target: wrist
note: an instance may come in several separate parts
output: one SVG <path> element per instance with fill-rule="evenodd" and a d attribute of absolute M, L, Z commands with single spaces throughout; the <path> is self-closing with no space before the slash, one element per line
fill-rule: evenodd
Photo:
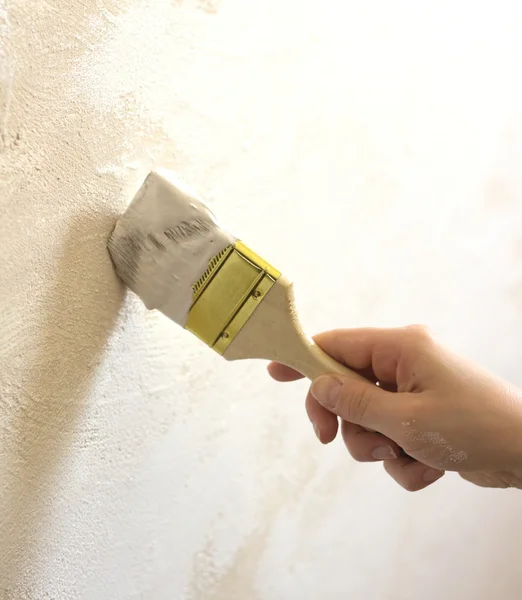
<path fill-rule="evenodd" d="M 459 473 L 462 478 L 472 483 L 481 487 L 492 488 L 500 488 L 504 489 L 509 488 L 513 488 L 522 489 L 522 469 L 518 470 L 506 471 L 481 471 L 461 472 Z"/>

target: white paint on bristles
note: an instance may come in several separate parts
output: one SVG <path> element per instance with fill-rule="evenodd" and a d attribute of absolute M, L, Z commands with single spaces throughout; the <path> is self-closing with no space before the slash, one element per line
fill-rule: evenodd
<path fill-rule="evenodd" d="M 118 220 L 109 244 L 110 251 L 118 273 L 123 280 L 143 301 L 148 309 L 157 309 L 180 325 L 184 327 L 193 297 L 192 287 L 207 269 L 210 259 L 236 241 L 229 234 L 219 227 L 211 211 L 190 187 L 173 173 L 162 169 L 157 169 L 149 174 L 122 217 Z"/>

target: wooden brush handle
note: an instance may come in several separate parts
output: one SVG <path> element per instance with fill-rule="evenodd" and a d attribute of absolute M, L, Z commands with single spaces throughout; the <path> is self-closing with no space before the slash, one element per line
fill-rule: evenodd
<path fill-rule="evenodd" d="M 291 367 L 311 380 L 325 374 L 339 374 L 363 380 L 361 376 L 336 361 L 317 346 L 302 330 L 296 311 L 292 283 L 282 275 L 272 287 L 264 298 L 259 298 L 259 305 L 222 355 L 228 360 L 233 360 L 257 358 L 276 361 Z"/>

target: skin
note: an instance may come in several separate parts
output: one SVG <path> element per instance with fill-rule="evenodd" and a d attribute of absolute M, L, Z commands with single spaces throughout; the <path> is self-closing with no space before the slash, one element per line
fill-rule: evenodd
<path fill-rule="evenodd" d="M 315 337 L 316 343 L 335 359 L 363 375 L 367 381 L 341 376 L 323 376 L 313 381 L 306 398 L 306 411 L 320 442 L 327 445 L 336 438 L 340 426 L 343 441 L 353 458 L 362 462 L 383 462 L 385 470 L 396 482 L 409 491 L 418 491 L 440 479 L 446 471 L 456 471 L 465 479 L 480 486 L 501 488 L 516 487 L 522 489 L 522 391 L 453 353 L 438 343 L 425 327 L 415 325 L 402 328 L 386 329 L 347 329 L 325 332 Z M 303 378 L 299 373 L 281 364 L 271 363 L 268 368 L 270 374 L 276 381 L 287 382 Z"/>

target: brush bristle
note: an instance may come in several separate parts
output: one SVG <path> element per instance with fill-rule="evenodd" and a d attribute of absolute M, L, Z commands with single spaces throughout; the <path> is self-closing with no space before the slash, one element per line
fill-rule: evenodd
<path fill-rule="evenodd" d="M 142 300 L 149 309 L 157 309 L 184 327 L 195 293 L 204 289 L 206 279 L 218 268 L 228 248 L 234 245 L 235 239 L 217 225 L 211 212 L 200 199 L 174 176 L 152 172 L 148 176 L 123 215 L 117 222 L 108 244 L 109 251 L 119 276 Z"/>

